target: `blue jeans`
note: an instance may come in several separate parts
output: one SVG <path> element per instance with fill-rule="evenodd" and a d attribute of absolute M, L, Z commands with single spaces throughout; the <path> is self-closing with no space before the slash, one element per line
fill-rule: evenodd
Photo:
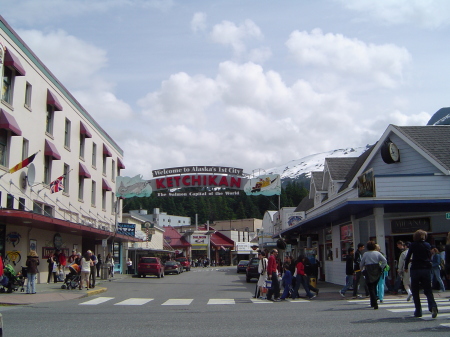
<path fill-rule="evenodd" d="M 428 308 L 430 312 L 433 307 L 437 307 L 432 291 L 431 282 L 431 269 L 410 269 L 411 283 L 411 289 L 415 306 L 415 315 L 422 315 L 422 309 L 420 299 L 420 288 L 422 287 L 427 298 L 428 304 Z"/>
<path fill-rule="evenodd" d="M 353 275 L 347 275 L 346 278 L 346 285 L 342 288 L 340 292 L 345 295 L 346 291 L 353 285 Z"/>
<path fill-rule="evenodd" d="M 27 292 L 28 294 L 37 292 L 36 291 L 35 288 L 36 274 L 32 274 L 28 273 L 27 276 L 28 280 L 27 285 Z"/>
<path fill-rule="evenodd" d="M 272 298 L 273 295 L 275 299 L 278 299 L 280 296 L 280 288 L 278 278 L 278 273 L 273 271 L 271 279 L 272 281 L 272 286 L 268 291 L 267 295 L 267 299 L 269 300 L 273 299 Z"/>
<path fill-rule="evenodd" d="M 435 278 L 439 284 L 440 288 L 440 291 L 445 291 L 445 287 L 441 277 L 440 274 L 440 268 L 438 267 L 432 267 L 432 272 L 433 278 Z"/>
<path fill-rule="evenodd" d="M 292 295 L 292 299 L 295 299 L 297 296 L 300 285 L 302 285 L 305 290 L 307 297 L 309 298 L 313 297 L 313 295 L 310 291 L 309 289 L 309 285 L 307 284 L 307 280 L 306 276 L 298 275 L 296 275 L 296 284 Z"/>

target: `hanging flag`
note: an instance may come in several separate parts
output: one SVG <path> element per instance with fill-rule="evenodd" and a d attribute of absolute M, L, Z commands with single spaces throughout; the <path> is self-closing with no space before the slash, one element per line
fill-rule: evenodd
<path fill-rule="evenodd" d="M 59 177 L 58 178 L 50 183 L 50 187 L 51 193 L 56 193 L 64 189 L 63 181 L 64 175 Z"/>
<path fill-rule="evenodd" d="M 38 152 L 35 153 L 29 157 L 25 159 L 21 162 L 9 170 L 9 173 L 13 173 L 29 165 L 34 159 Z"/>

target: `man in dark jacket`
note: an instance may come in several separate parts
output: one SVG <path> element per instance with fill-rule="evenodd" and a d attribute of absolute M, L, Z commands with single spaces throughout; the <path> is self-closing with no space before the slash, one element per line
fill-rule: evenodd
<path fill-rule="evenodd" d="M 348 253 L 346 257 L 346 284 L 339 292 L 342 297 L 345 297 L 345 294 L 348 289 L 353 285 L 354 265 L 354 248 L 350 247 L 348 250 Z"/>
<path fill-rule="evenodd" d="M 362 274 L 360 268 L 360 264 L 364 249 L 365 249 L 365 245 L 363 243 L 359 243 L 357 251 L 355 252 L 354 259 L 354 273 L 355 275 L 353 285 L 353 299 L 355 299 L 362 296 L 357 294 L 359 286 Z M 369 291 L 365 283 L 364 282 L 365 290 L 365 294 L 367 298 L 369 295 Z"/>

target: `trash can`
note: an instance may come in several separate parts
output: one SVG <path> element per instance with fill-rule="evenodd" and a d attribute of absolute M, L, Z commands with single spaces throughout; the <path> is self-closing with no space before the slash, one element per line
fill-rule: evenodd
<path fill-rule="evenodd" d="M 110 272 L 110 263 L 103 263 L 101 267 L 101 278 L 102 280 L 106 280 L 108 279 L 110 275 L 109 270 Z"/>
<path fill-rule="evenodd" d="M 317 287 L 317 279 L 312 277 L 310 279 L 310 285 L 315 288 Z"/>

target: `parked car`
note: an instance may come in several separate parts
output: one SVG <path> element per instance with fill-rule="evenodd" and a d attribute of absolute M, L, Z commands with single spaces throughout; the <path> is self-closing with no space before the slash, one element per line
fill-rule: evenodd
<path fill-rule="evenodd" d="M 175 259 L 176 261 L 180 262 L 183 267 L 184 270 L 189 271 L 190 271 L 191 267 L 191 264 L 189 260 L 185 257 L 179 257 Z"/>
<path fill-rule="evenodd" d="M 258 267 L 259 263 L 259 259 L 257 258 L 252 258 L 249 263 L 246 270 L 246 282 L 251 282 L 249 281 L 253 278 L 259 279 Z"/>
<path fill-rule="evenodd" d="M 250 261 L 248 260 L 243 260 L 239 261 L 239 262 L 237 266 L 237 273 L 244 272 L 246 272 L 247 268 L 248 265 Z"/>
<path fill-rule="evenodd" d="M 164 265 L 164 273 L 167 274 L 180 274 L 182 269 L 181 265 L 176 261 L 166 261 Z"/>
<path fill-rule="evenodd" d="M 159 278 L 164 277 L 164 266 L 161 261 L 158 257 L 141 257 L 138 264 L 138 277 L 142 277 L 140 276 L 146 277 L 146 275 L 154 275 L 158 277 Z"/>

